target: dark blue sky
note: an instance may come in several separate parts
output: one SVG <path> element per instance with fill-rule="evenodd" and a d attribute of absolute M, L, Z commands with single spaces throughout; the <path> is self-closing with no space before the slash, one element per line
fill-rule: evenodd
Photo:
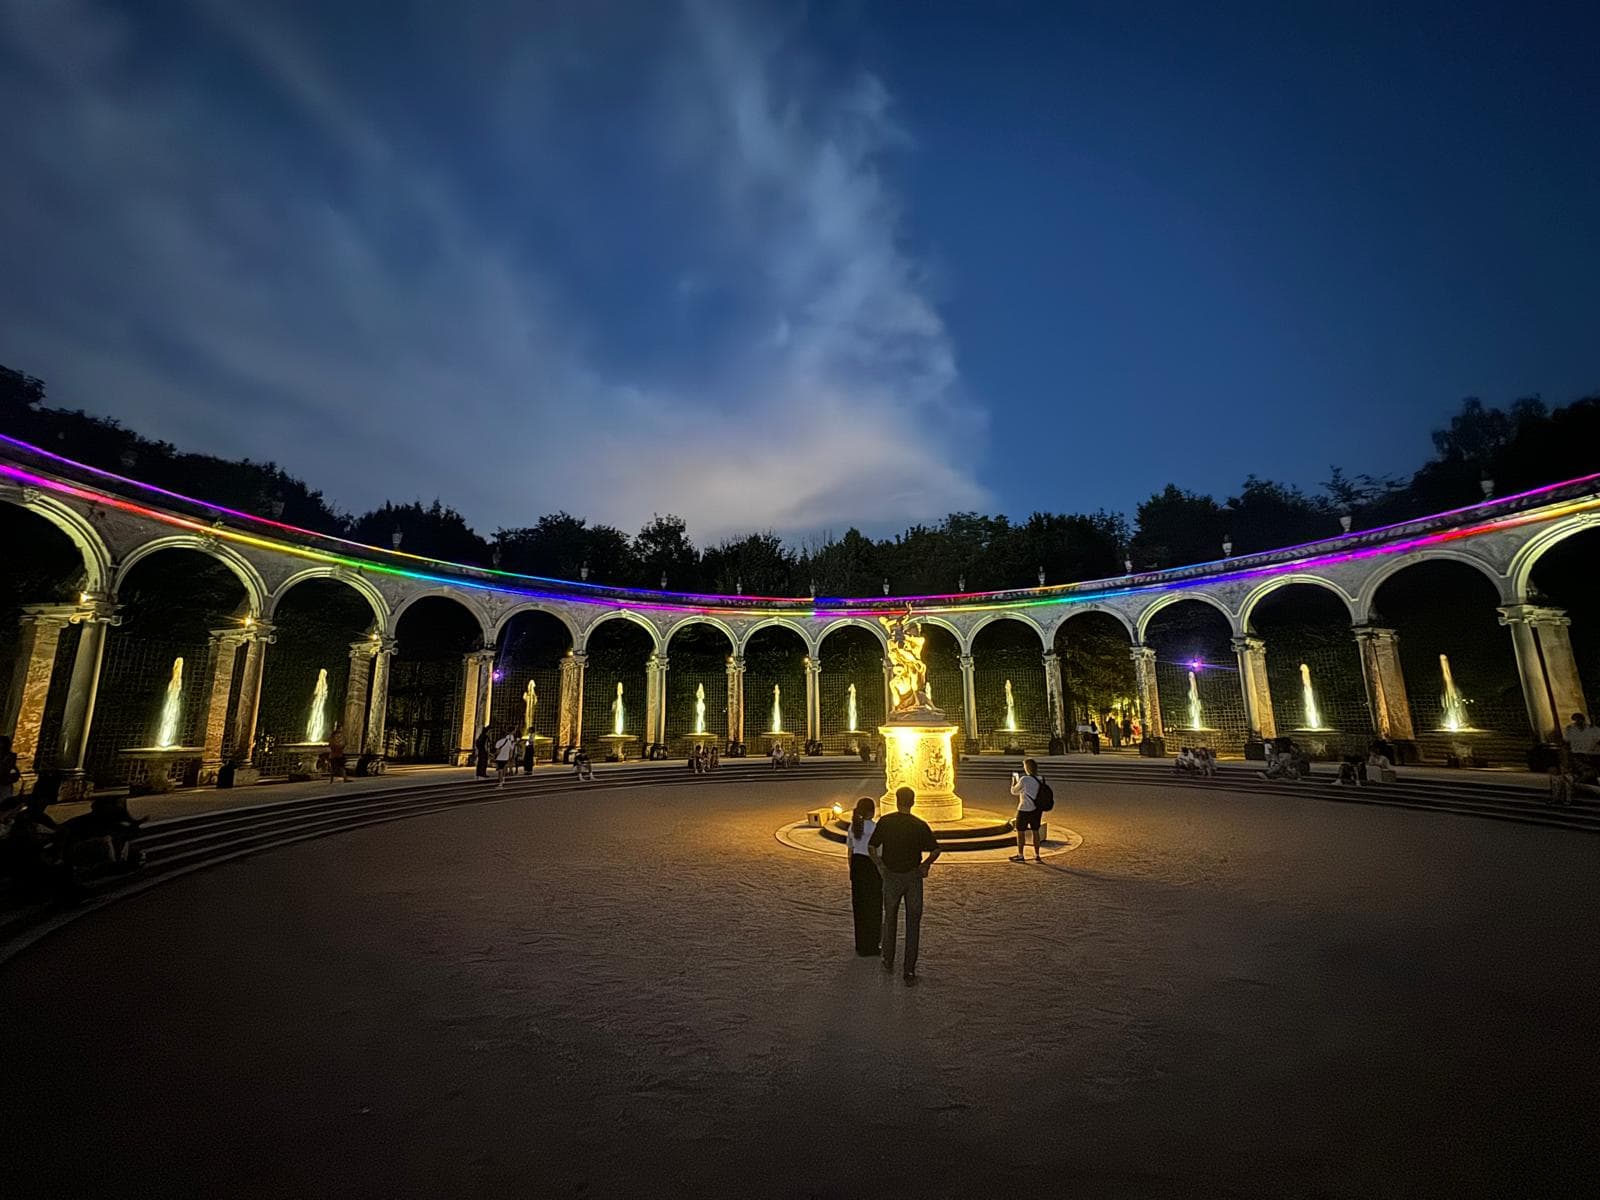
<path fill-rule="evenodd" d="M 237 0 L 0 0 L 0 252 L 0 361 L 47 378 L 54 396 L 192 448 L 278 459 L 349 508 L 439 494 L 486 530 L 560 507 L 635 528 L 653 512 L 680 511 L 702 541 L 749 528 L 886 530 L 953 510 L 1127 508 L 1167 481 L 1225 494 L 1251 472 L 1313 486 L 1335 462 L 1353 471 L 1407 472 L 1430 453 L 1428 434 L 1469 393 L 1500 403 L 1536 391 L 1555 404 L 1600 389 L 1600 91 L 1594 6 L 1289 4 L 618 3 L 607 0 L 252 4 Z"/>

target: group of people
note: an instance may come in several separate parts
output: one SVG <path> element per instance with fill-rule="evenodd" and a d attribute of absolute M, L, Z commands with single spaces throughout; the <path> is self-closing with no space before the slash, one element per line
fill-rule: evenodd
<path fill-rule="evenodd" d="M 1207 747 L 1195 747 L 1183 746 L 1174 760 L 1174 773 L 1210 777 L 1215 776 L 1217 772 L 1217 757 L 1214 749 Z"/>
<path fill-rule="evenodd" d="M 688 764 L 691 771 L 696 774 L 708 774 L 719 766 L 719 752 L 714 744 L 702 744 L 698 743 L 691 749 L 688 760 Z"/>
<path fill-rule="evenodd" d="M 783 742 L 775 739 L 770 747 L 768 756 L 773 770 L 777 770 L 796 765 L 800 760 L 800 755 L 793 747 L 792 743 L 787 745 Z"/>
<path fill-rule="evenodd" d="M 856 954 L 863 957 L 881 956 L 884 971 L 892 973 L 896 966 L 899 914 L 902 904 L 905 911 L 905 933 L 902 975 L 906 985 L 916 985 L 920 945 L 920 926 L 924 908 L 924 881 L 942 852 L 931 826 L 913 813 L 915 790 L 902 786 L 895 791 L 896 811 L 877 818 L 877 802 L 870 796 L 861 797 L 854 806 L 846 835 Z M 1020 773 L 1014 773 L 1011 791 L 1018 801 L 1015 822 L 1018 852 L 1010 861 L 1024 863 L 1027 833 L 1031 830 L 1034 860 L 1041 861 L 1042 816 L 1053 804 L 1053 793 L 1039 775 L 1035 759 L 1027 758 Z"/>
<path fill-rule="evenodd" d="M 26 797 L 16 794 L 19 777 L 8 738 L 0 739 L 0 771 L 9 777 L 0 789 L 0 885 L 14 888 L 26 899 L 72 899 L 81 892 L 86 882 L 102 875 L 127 873 L 138 868 L 143 856 L 134 844 L 144 820 L 130 815 L 124 797 L 104 794 L 92 798 L 89 811 L 59 824 L 47 811 L 58 798 L 59 778 L 49 773 L 42 774 Z"/>
<path fill-rule="evenodd" d="M 905 939 L 902 978 L 907 985 L 916 985 L 924 898 L 923 882 L 942 852 L 930 826 L 912 813 L 916 795 L 910 787 L 901 787 L 895 793 L 896 811 L 876 820 L 876 801 L 864 796 L 855 804 L 846 838 L 852 896 L 856 953 L 862 957 L 881 956 L 884 971 L 892 973 L 896 965 L 899 910 L 905 908 Z"/>
<path fill-rule="evenodd" d="M 498 785 L 503 787 L 507 778 L 516 774 L 519 764 L 524 774 L 533 774 L 536 758 L 536 743 L 532 735 L 524 736 L 509 728 L 497 734 L 486 726 L 480 734 L 474 746 L 475 771 L 478 778 L 487 778 L 491 762 L 498 778 Z"/>
<path fill-rule="evenodd" d="M 1571 721 L 1563 731 L 1560 761 L 1553 772 L 1552 798 L 1555 803 L 1562 804 L 1570 803 L 1574 789 L 1589 789 L 1600 786 L 1600 727 L 1590 722 L 1584 713 L 1576 712 L 1571 715 Z"/>

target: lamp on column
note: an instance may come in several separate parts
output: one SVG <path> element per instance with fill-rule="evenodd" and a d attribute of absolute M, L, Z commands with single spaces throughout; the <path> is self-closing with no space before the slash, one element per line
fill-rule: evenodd
<path fill-rule="evenodd" d="M 1038 586 L 1042 588 L 1045 584 L 1046 580 L 1046 574 L 1042 565 L 1038 567 L 1037 574 Z"/>
<path fill-rule="evenodd" d="M 664 569 L 660 576 L 660 588 L 663 590 L 667 590 L 668 582 L 667 574 Z"/>
<path fill-rule="evenodd" d="M 403 531 L 397 526 L 391 534 L 391 545 L 394 550 L 399 550 L 403 541 Z"/>
<path fill-rule="evenodd" d="M 496 544 L 492 549 L 491 558 L 492 566 L 497 569 L 500 567 L 502 559 L 502 551 L 500 545 Z"/>
<path fill-rule="evenodd" d="M 1233 542 L 1229 534 L 1222 543 L 1222 553 L 1224 558 L 1231 557 L 1233 550 Z"/>
<path fill-rule="evenodd" d="M 882 592 L 886 597 L 889 593 L 890 587 L 888 579 L 885 577 L 882 582 Z"/>
<path fill-rule="evenodd" d="M 966 583 L 964 573 L 958 577 L 957 591 L 964 593 L 966 589 Z"/>
<path fill-rule="evenodd" d="M 580 580 L 585 581 L 589 578 L 590 570 L 589 565 L 585 559 L 579 568 Z"/>
<path fill-rule="evenodd" d="M 1485 472 L 1481 477 L 1479 483 L 1480 488 L 1485 499 L 1492 499 L 1495 491 L 1495 480 Z"/>
<path fill-rule="evenodd" d="M 1129 575 L 1133 575 L 1133 564 L 1130 558 L 1125 557 L 1124 562 L 1125 574 Z"/>
<path fill-rule="evenodd" d="M 742 577 L 736 577 L 736 594 L 742 595 Z"/>
<path fill-rule="evenodd" d="M 816 595 L 816 584 L 814 578 L 810 580 L 809 589 L 810 596 L 813 600 Z"/>
<path fill-rule="evenodd" d="M 1343 532 L 1347 534 L 1351 531 L 1353 520 L 1352 515 L 1348 513 L 1340 514 L 1339 521 Z"/>

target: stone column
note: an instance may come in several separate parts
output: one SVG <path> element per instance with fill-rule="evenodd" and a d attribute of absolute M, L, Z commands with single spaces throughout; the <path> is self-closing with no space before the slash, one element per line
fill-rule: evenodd
<path fill-rule="evenodd" d="M 745 661 L 742 655 L 733 655 L 728 658 L 726 665 L 727 717 L 727 736 L 730 743 L 743 744 L 745 740 L 744 731 L 744 683 Z"/>
<path fill-rule="evenodd" d="M 40 737 L 61 633 L 77 610 L 74 605 L 41 605 L 25 608 L 22 614 L 17 658 L 0 719 L 0 732 L 10 735 L 22 777 L 19 791 L 26 791 L 38 771 Z"/>
<path fill-rule="evenodd" d="M 893 714 L 893 700 L 891 686 L 891 682 L 893 674 L 892 664 L 887 656 L 883 660 L 883 686 L 884 710 L 886 717 Z"/>
<path fill-rule="evenodd" d="M 392 658 L 398 644 L 394 638 L 381 638 L 374 643 L 370 694 L 364 747 L 365 753 L 380 759 L 386 757 L 386 716 Z"/>
<path fill-rule="evenodd" d="M 558 718 L 557 751 L 580 744 L 582 735 L 584 675 L 587 656 L 584 652 L 570 652 L 561 659 Z"/>
<path fill-rule="evenodd" d="M 1136 687 L 1143 716 L 1143 736 L 1147 739 L 1164 739 L 1164 728 L 1162 719 L 1156 667 L 1156 651 L 1151 647 L 1134 643 L 1130 651 L 1135 670 Z"/>
<path fill-rule="evenodd" d="M 820 686 L 821 662 L 819 656 L 808 656 L 805 661 L 806 677 L 806 742 L 820 741 L 822 736 L 820 709 Z"/>
<path fill-rule="evenodd" d="M 1053 650 L 1044 653 L 1043 658 L 1048 712 L 1052 737 L 1056 739 L 1065 739 L 1065 722 L 1064 691 L 1061 666 L 1059 654 Z"/>
<path fill-rule="evenodd" d="M 271 625 L 256 620 L 249 628 L 244 645 L 245 658 L 239 685 L 239 700 L 234 711 L 234 728 L 230 756 L 235 765 L 235 786 L 248 780 L 241 780 L 241 772 L 251 771 L 254 752 L 266 647 L 275 640 Z"/>
<path fill-rule="evenodd" d="M 1573 712 L 1588 712 L 1570 642 L 1570 621 L 1562 609 L 1525 604 L 1499 608 L 1500 623 L 1510 628 L 1525 701 L 1532 729 L 1540 740 L 1560 740 L 1562 728 Z"/>
<path fill-rule="evenodd" d="M 668 659 L 664 654 L 652 653 L 646 664 L 646 706 L 644 740 L 646 752 L 650 745 L 665 742 L 666 711 L 666 684 Z"/>
<path fill-rule="evenodd" d="M 1398 650 L 1398 632 L 1392 629 L 1362 625 L 1354 628 L 1374 731 L 1378 737 L 1393 743 L 1409 743 L 1416 740 L 1405 681 Z"/>
<path fill-rule="evenodd" d="M 1263 639 L 1252 635 L 1234 637 L 1232 644 L 1237 656 L 1246 718 L 1251 741 L 1262 741 L 1276 736 L 1275 723 L 1266 668 L 1266 648 Z"/>
<path fill-rule="evenodd" d="M 61 729 L 60 746 L 55 765 L 63 776 L 59 797 L 63 800 L 83 799 L 92 785 L 85 772 L 85 763 L 106 640 L 110 626 L 120 623 L 116 605 L 107 597 L 89 597 L 68 620 L 81 626 L 79 642 L 75 653 Z"/>
<path fill-rule="evenodd" d="M 463 697 L 458 755 L 458 765 L 466 765 L 472 763 L 475 744 L 489 716 L 488 706 L 494 657 L 493 649 L 482 649 L 468 653 L 463 660 Z"/>
<path fill-rule="evenodd" d="M 962 681 L 962 694 L 963 710 L 966 738 L 974 753 L 978 750 L 979 736 L 978 716 L 975 685 L 975 660 L 973 654 L 961 654 L 959 659 Z"/>
<path fill-rule="evenodd" d="M 369 638 L 350 643 L 348 672 L 341 725 L 348 753 L 359 755 L 363 748 L 367 717 L 367 705 L 373 667 L 374 651 L 377 643 Z"/>
<path fill-rule="evenodd" d="M 205 714 L 202 726 L 201 740 L 203 751 L 197 781 L 201 785 L 216 783 L 223 763 L 233 680 L 238 651 L 249 636 L 249 628 L 229 627 L 211 631 L 207 654 L 205 694 Z"/>

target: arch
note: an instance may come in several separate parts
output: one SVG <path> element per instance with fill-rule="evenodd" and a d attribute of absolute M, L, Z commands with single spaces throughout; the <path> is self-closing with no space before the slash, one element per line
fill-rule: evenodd
<path fill-rule="evenodd" d="M 594 633 L 601 625 L 609 621 L 620 619 L 630 621 L 647 631 L 652 640 L 653 653 L 664 654 L 665 643 L 660 631 L 649 619 L 640 614 L 628 609 L 622 608 L 601 613 L 582 630 L 581 639 L 575 639 L 575 649 L 582 651 Z"/>
<path fill-rule="evenodd" d="M 218 559 L 233 571 L 245 589 L 248 605 L 248 616 L 261 620 L 267 610 L 268 590 L 264 581 L 253 565 L 235 550 L 213 539 L 194 535 L 171 535 L 142 544 L 127 555 L 117 567 L 112 590 L 120 593 L 131 571 L 139 562 L 153 554 L 170 549 L 192 550 Z"/>
<path fill-rule="evenodd" d="M 830 621 L 820 629 L 816 642 L 816 653 L 820 656 L 828 637 L 837 630 L 848 627 L 862 628 L 871 632 L 881 648 L 887 651 L 887 635 L 882 626 L 876 622 L 857 617 L 844 617 Z M 955 634 L 959 643 L 959 633 Z"/>
<path fill-rule="evenodd" d="M 662 638 L 662 643 L 669 654 L 672 640 L 680 631 L 697 624 L 707 625 L 720 631 L 729 640 L 730 652 L 737 652 L 740 645 L 740 639 L 729 624 L 719 618 L 707 615 L 695 615 L 682 618 L 668 628 Z"/>
<path fill-rule="evenodd" d="M 1354 624 L 1357 616 L 1354 599 L 1335 583 L 1319 576 L 1308 574 L 1289 574 L 1268 579 L 1251 591 L 1241 603 L 1237 621 L 1238 629 L 1248 632 L 1251 627 L 1251 617 L 1256 607 L 1271 594 L 1285 587 L 1297 584 L 1308 585 L 1333 594 L 1340 599 Z"/>
<path fill-rule="evenodd" d="M 1135 623 L 1135 644 L 1142 645 L 1146 642 L 1150 623 L 1157 614 L 1172 605 L 1187 600 L 1199 601 L 1211 607 L 1223 615 L 1234 635 L 1238 635 L 1239 627 L 1232 611 L 1220 600 L 1204 592 L 1196 591 L 1179 591 L 1158 598 L 1138 613 Z"/>
<path fill-rule="evenodd" d="M 1136 623 L 1118 608 L 1098 603 L 1069 605 L 1065 614 L 1048 626 L 1046 632 L 1052 647 L 1060 632 L 1072 619 L 1093 613 L 1103 613 L 1116 619 L 1126 632 L 1131 642 L 1136 640 Z"/>
<path fill-rule="evenodd" d="M 1503 603 L 1513 603 L 1515 598 L 1507 594 L 1507 580 L 1490 564 L 1478 556 L 1457 548 L 1437 547 L 1420 554 L 1402 556 L 1380 566 L 1365 580 L 1357 596 L 1354 613 L 1356 624 L 1364 624 L 1370 620 L 1376 596 L 1383 585 L 1402 571 L 1428 562 L 1447 561 L 1459 562 L 1475 569 L 1485 576 Z"/>
<path fill-rule="evenodd" d="M 580 631 L 577 623 L 563 606 L 540 601 L 527 601 L 518 603 L 505 611 L 489 630 L 486 636 L 486 644 L 492 645 L 497 644 L 504 631 L 517 616 L 529 612 L 541 612 L 552 616 L 561 622 L 568 632 L 574 647 L 580 642 Z"/>
<path fill-rule="evenodd" d="M 295 573 L 278 585 L 268 598 L 265 616 L 270 621 L 277 612 L 285 597 L 295 586 L 313 579 L 330 579 L 347 585 L 363 597 L 373 610 L 376 631 L 383 636 L 392 634 L 397 614 L 392 617 L 387 602 L 379 591 L 361 575 L 334 566 L 316 566 Z"/>
<path fill-rule="evenodd" d="M 1032 630 L 1040 640 L 1041 654 L 1051 648 L 1045 632 L 1039 623 L 1029 616 L 1017 611 L 1003 610 L 985 614 L 972 625 L 962 645 L 962 653 L 972 654 L 977 636 L 982 630 L 998 621 L 1007 620 L 1018 622 Z"/>
<path fill-rule="evenodd" d="M 489 624 L 480 608 L 457 592 L 447 588 L 430 588 L 407 597 L 390 612 L 388 633 L 392 636 L 398 636 L 401 618 L 420 601 L 432 598 L 446 599 L 458 605 L 470 614 L 479 627 L 485 644 L 489 644 Z"/>
<path fill-rule="evenodd" d="M 1575 515 L 1546 527 L 1529 539 L 1514 555 L 1507 573 L 1516 603 L 1527 603 L 1533 571 L 1544 554 L 1558 544 L 1579 533 L 1600 526 L 1600 512 L 1589 512 Z"/>
<path fill-rule="evenodd" d="M 0 492 L 0 498 L 45 519 L 67 536 L 82 555 L 85 568 L 85 592 L 102 593 L 113 591 L 114 566 L 111 552 L 89 520 L 53 496 L 22 489 L 20 500 L 15 492 Z"/>
<path fill-rule="evenodd" d="M 744 630 L 742 639 L 736 642 L 736 653 L 743 656 L 753 635 L 764 628 L 775 627 L 785 628 L 795 633 L 801 638 L 808 654 L 814 655 L 818 652 L 810 631 L 803 625 L 789 618 L 775 616 L 762 619 L 749 626 Z"/>

